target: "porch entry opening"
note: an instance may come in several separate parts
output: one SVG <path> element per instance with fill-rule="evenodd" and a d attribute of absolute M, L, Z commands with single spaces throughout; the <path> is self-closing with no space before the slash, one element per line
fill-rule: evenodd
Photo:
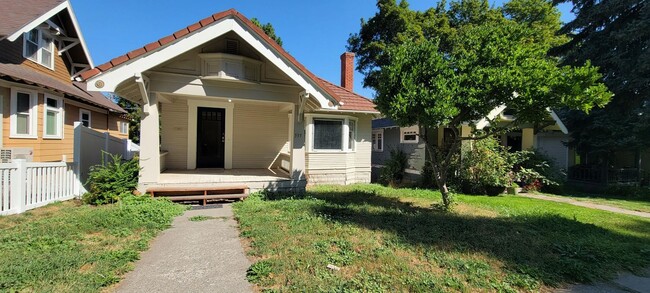
<path fill-rule="evenodd" d="M 197 112 L 197 145 L 196 168 L 224 168 L 225 138 L 225 109 L 219 108 L 198 107 Z"/>

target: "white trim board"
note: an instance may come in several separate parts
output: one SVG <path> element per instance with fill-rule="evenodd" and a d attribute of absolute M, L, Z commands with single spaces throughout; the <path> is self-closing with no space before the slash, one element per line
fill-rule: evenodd
<path fill-rule="evenodd" d="M 199 107 L 221 108 L 225 109 L 225 133 L 224 156 L 224 169 L 232 169 L 233 134 L 233 128 L 234 115 L 233 117 L 234 104 L 227 102 L 208 101 L 202 100 L 188 100 L 188 128 L 187 169 L 191 170 L 196 169 L 197 127 L 197 112 Z"/>
<path fill-rule="evenodd" d="M 138 74 L 148 71 L 180 55 L 232 31 L 237 34 L 263 56 L 286 74 L 308 93 L 316 98 L 322 108 L 336 110 L 337 106 L 329 106 L 330 102 L 337 104 L 333 97 L 328 99 L 318 87 L 315 81 L 310 82 L 309 78 L 284 58 L 269 45 L 243 27 L 241 23 L 231 17 L 213 23 L 203 28 L 154 51 L 145 54 L 135 59 L 92 77 L 87 80 L 88 90 L 93 91 L 103 91 L 114 92 L 121 83 L 126 81 Z M 96 87 L 96 81 L 102 81 L 103 87 Z"/>

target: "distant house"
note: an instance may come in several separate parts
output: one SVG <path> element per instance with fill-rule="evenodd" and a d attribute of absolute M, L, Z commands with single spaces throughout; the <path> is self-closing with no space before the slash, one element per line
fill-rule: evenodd
<path fill-rule="evenodd" d="M 372 137 L 373 145 L 372 164 L 377 167 L 384 165 L 390 157 L 390 149 L 399 149 L 408 155 L 408 173 L 418 175 L 421 171 L 427 158 L 425 142 L 419 136 L 426 135 L 434 146 L 439 146 L 445 144 L 445 138 L 454 134 L 451 130 L 444 127 L 429 129 L 415 125 L 408 127 L 400 127 L 388 118 L 373 119 L 373 126 Z M 533 149 L 544 153 L 552 159 L 556 167 L 566 170 L 569 166 L 569 150 L 565 143 L 569 140 L 568 131 L 555 112 L 549 112 L 548 126 L 536 130 L 533 126 L 521 128 L 501 136 L 501 144 L 508 147 L 513 151 Z M 500 107 L 491 113 L 493 120 L 498 114 L 500 123 L 507 123 L 515 118 L 507 112 L 506 107 Z M 476 128 L 482 129 L 489 126 L 488 119 L 476 122 Z M 470 135 L 472 130 L 469 126 L 463 126 L 463 135 Z"/>
<path fill-rule="evenodd" d="M 348 52 L 341 56 L 341 87 L 314 75 L 243 15 L 234 10 L 228 10 L 208 17 L 159 40 L 121 56 L 81 74 L 90 89 L 112 92 L 143 105 L 144 113 L 141 123 L 140 158 L 141 173 L 139 190 L 165 187 L 169 190 L 201 186 L 217 188 L 237 184 L 255 190 L 304 189 L 305 185 L 325 183 L 346 184 L 370 181 L 371 165 L 371 121 L 378 113 L 373 102 L 353 92 L 352 82 L 354 55 Z"/>
<path fill-rule="evenodd" d="M 124 110 L 98 92 L 87 91 L 85 84 L 76 81 L 79 75 L 93 66 L 74 14 L 69 2 L 61 0 L 40 0 L 27 2 L 0 0 L 1 13 L 0 22 L 0 120 L 3 124 L 0 128 L 1 161 L 9 161 L 12 157 L 27 158 L 42 162 L 51 161 L 73 161 L 73 123 L 80 120 L 85 126 L 122 138 L 128 138 L 128 121 L 122 117 Z"/>

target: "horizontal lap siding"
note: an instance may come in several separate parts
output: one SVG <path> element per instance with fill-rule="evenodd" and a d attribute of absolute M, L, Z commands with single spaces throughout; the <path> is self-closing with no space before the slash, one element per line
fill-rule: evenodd
<path fill-rule="evenodd" d="M 74 105 L 68 104 L 64 98 L 64 112 L 63 139 L 43 139 L 44 93 L 38 93 L 37 122 L 37 127 L 36 131 L 37 139 L 24 139 L 10 138 L 10 89 L 5 87 L 0 87 L 0 94 L 3 98 L 3 119 L 2 123 L 3 131 L 3 148 L 32 148 L 34 152 L 33 155 L 33 161 L 38 162 L 46 162 L 61 161 L 65 154 L 67 162 L 73 162 L 74 122 L 79 121 L 79 107 Z M 91 111 L 92 119 L 92 127 L 99 132 L 106 131 L 107 120 L 107 115 L 99 112 Z"/>
<path fill-rule="evenodd" d="M 356 147 L 356 151 L 349 153 L 322 153 L 314 152 L 306 154 L 306 164 L 309 185 L 328 184 L 342 184 L 365 183 L 370 182 L 371 147 L 371 117 L 367 114 L 358 116 Z"/>
<path fill-rule="evenodd" d="M 277 158 L 280 153 L 287 150 L 289 123 L 288 113 L 280 112 L 277 105 L 249 104 L 235 104 L 234 110 L 233 133 L 233 168 L 266 168 L 270 166 L 276 167 L 280 164 Z"/>
<path fill-rule="evenodd" d="M 16 41 L 12 42 L 5 40 L 0 41 L 0 62 L 4 63 L 19 64 L 26 68 L 46 74 L 66 83 L 71 83 L 71 76 L 65 63 L 62 57 L 58 55 L 58 49 L 56 45 L 54 47 L 54 71 L 48 68 L 23 57 L 23 37 L 21 36 Z"/>
<path fill-rule="evenodd" d="M 161 107 L 162 149 L 169 152 L 166 157 L 166 167 L 169 169 L 187 169 L 188 121 L 188 108 L 187 101 L 178 99 L 169 104 L 162 104 Z"/>

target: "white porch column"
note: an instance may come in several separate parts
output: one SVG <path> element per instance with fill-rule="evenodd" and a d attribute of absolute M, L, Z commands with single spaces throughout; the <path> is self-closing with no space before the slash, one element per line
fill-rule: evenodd
<path fill-rule="evenodd" d="M 299 105 L 295 105 L 293 112 L 293 126 L 292 124 L 293 133 L 291 151 L 291 178 L 294 180 L 305 180 L 305 171 L 306 167 L 305 160 L 305 121 L 304 117 L 299 117 L 299 115 L 304 115 L 299 112 Z"/>
<path fill-rule="evenodd" d="M 158 98 L 156 93 L 149 93 L 149 102 L 144 104 L 141 120 L 140 143 L 140 155 L 139 160 L 141 168 L 139 182 L 141 186 L 148 183 L 158 183 L 160 172 L 160 138 Z"/>

